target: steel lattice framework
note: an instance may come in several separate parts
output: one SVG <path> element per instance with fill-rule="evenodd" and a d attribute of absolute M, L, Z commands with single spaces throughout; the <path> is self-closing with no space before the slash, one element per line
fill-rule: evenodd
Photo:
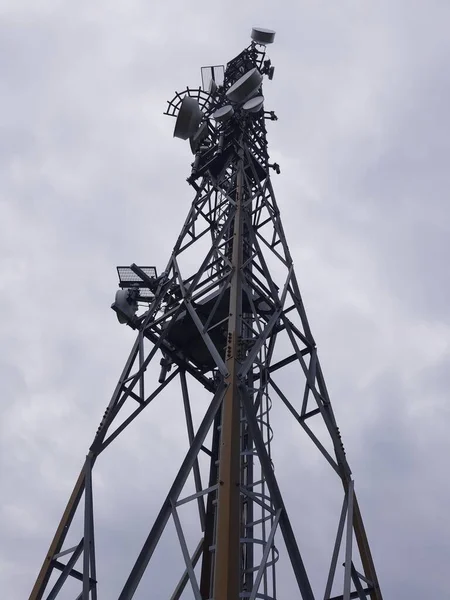
<path fill-rule="evenodd" d="M 97 600 L 97 586 L 92 479 L 93 467 L 98 457 L 167 386 L 175 387 L 178 379 L 190 446 L 118 598 L 124 600 L 132 599 L 169 519 L 174 523 L 186 568 L 174 582 L 172 600 L 187 594 L 197 600 L 277 599 L 275 570 L 280 555 L 274 541 L 282 538 L 299 588 L 292 597 L 334 599 L 382 599 L 349 468 L 320 365 L 316 345 L 309 326 L 270 177 L 271 170 L 279 171 L 278 165 L 269 165 L 265 121 L 277 119 L 273 112 L 248 112 L 236 104 L 233 117 L 224 122 L 214 122 L 212 115 L 228 102 L 226 95 L 231 86 L 252 68 L 272 77 L 273 70 L 262 45 L 254 42 L 225 66 L 223 81 L 211 91 L 187 88 L 170 102 L 166 113 L 177 118 L 184 96 L 194 97 L 202 111 L 202 124 L 190 143 L 195 156 L 189 181 L 196 194 L 167 266 L 162 275 L 147 267 L 119 267 L 120 284 L 133 311 L 114 306 L 122 320 L 137 332 L 137 338 L 105 412 L 34 587 L 29 600 L 56 599 L 69 579 L 79 580 L 79 600 Z M 294 420 L 315 445 L 343 485 L 342 511 L 336 517 L 337 535 L 330 545 L 330 567 L 320 596 L 314 594 L 279 486 L 271 456 L 273 434 L 269 419 L 273 402 L 285 405 Z M 190 552 L 179 516 L 179 506 L 190 502 L 198 506 L 199 545 Z M 198 428 L 194 428 L 189 387 L 191 378 L 199 382 L 211 396 L 208 407 Z M 290 398 L 283 390 L 283 371 L 288 365 L 297 367 L 297 394 Z M 77 514 L 82 516 L 77 546 L 65 548 L 65 540 Z M 159 382 L 149 381 L 148 366 L 162 356 Z M 327 439 L 319 440 L 310 423 L 320 419 Z M 345 555 L 343 578 L 335 578 L 338 556 Z M 188 476 L 195 480 L 195 493 L 187 496 L 183 492 Z M 124 406 L 136 406 L 126 419 L 118 419 Z M 199 455 L 208 457 L 208 472 L 202 472 Z M 199 255 L 200 241 L 206 253 Z"/>

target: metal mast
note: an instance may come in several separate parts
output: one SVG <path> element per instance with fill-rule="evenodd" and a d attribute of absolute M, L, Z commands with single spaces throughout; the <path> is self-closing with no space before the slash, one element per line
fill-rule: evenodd
<path fill-rule="evenodd" d="M 195 158 L 188 181 L 195 191 L 195 197 L 166 269 L 158 276 L 155 267 L 118 267 L 120 289 L 113 307 L 119 319 L 137 332 L 136 341 L 103 417 L 30 596 L 30 600 L 55 600 L 70 579 L 80 582 L 76 600 L 97 600 L 96 554 L 94 536 L 93 467 L 98 457 L 166 387 L 180 385 L 180 409 L 184 411 L 189 442 L 186 455 L 122 588 L 117 600 L 132 600 L 169 520 L 174 524 L 186 568 L 174 579 L 171 600 L 187 597 L 197 600 L 277 599 L 276 565 L 281 557 L 274 541 L 282 540 L 295 577 L 294 598 L 334 600 L 383 600 L 355 493 L 353 480 L 339 433 L 293 267 L 271 181 L 271 170 L 279 171 L 279 166 L 269 163 L 266 134 L 266 120 L 276 120 L 275 113 L 264 110 L 263 75 L 272 80 L 274 70 L 264 50 L 274 40 L 275 32 L 254 28 L 250 45 L 224 67 L 202 68 L 203 88 L 185 90 L 168 103 L 167 114 L 176 118 L 174 136 L 188 140 Z M 274 404 L 283 405 L 329 464 L 331 472 L 341 480 L 343 488 L 342 509 L 336 517 L 337 534 L 330 544 L 330 567 L 323 577 L 323 589 L 313 591 L 301 554 L 308 552 L 307 543 L 296 538 L 278 483 L 271 453 L 273 433 L 269 418 Z M 210 393 L 209 405 L 198 428 L 194 427 L 189 383 L 196 380 Z M 199 542 L 195 549 L 188 547 L 179 508 L 187 503 L 197 507 Z M 289 365 L 297 367 L 296 388 L 302 392 L 288 396 L 283 390 L 283 373 Z M 161 373 L 157 384 L 148 375 L 148 366 L 160 356 Z M 321 421 L 325 433 L 322 440 L 312 429 L 314 421 Z M 75 546 L 64 547 L 69 530 L 79 540 Z M 195 483 L 195 493 L 185 494 L 185 484 L 190 476 Z M 135 407 L 125 419 L 118 418 L 124 405 Z M 82 530 L 72 531 L 78 526 L 75 515 L 82 517 Z M 200 255 L 198 248 L 208 240 L 206 252 Z M 344 569 L 337 575 L 338 560 L 343 559 Z"/>

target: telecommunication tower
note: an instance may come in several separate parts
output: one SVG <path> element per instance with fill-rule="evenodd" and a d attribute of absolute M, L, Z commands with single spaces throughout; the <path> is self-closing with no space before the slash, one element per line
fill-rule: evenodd
<path fill-rule="evenodd" d="M 276 544 L 281 539 L 297 585 L 290 593 L 292 598 L 335 600 L 383 600 L 354 489 L 354 483 L 334 415 L 297 281 L 271 182 L 271 171 L 279 172 L 278 165 L 269 163 L 265 121 L 277 119 L 275 113 L 265 110 L 261 84 L 265 75 L 270 81 L 275 73 L 265 47 L 274 41 L 275 32 L 254 27 L 251 44 L 226 65 L 202 68 L 203 87 L 177 93 L 165 112 L 176 119 L 174 136 L 189 141 L 194 158 L 188 182 L 196 193 L 166 269 L 158 275 L 155 267 L 118 267 L 119 287 L 113 307 L 120 321 L 137 331 L 137 338 L 98 429 L 29 599 L 53 600 L 61 595 L 68 580 L 78 580 L 77 600 L 96 600 L 101 591 L 97 580 L 94 536 L 93 467 L 98 457 L 168 385 L 179 391 L 190 442 L 186 455 L 117 599 L 132 599 L 168 522 L 173 521 L 184 560 L 183 571 L 174 576 L 172 600 L 189 597 L 197 600 L 278 599 L 276 571 L 281 555 Z M 339 478 L 343 487 L 341 511 L 336 516 L 336 537 L 330 541 L 330 564 L 323 576 L 323 590 L 313 591 L 303 557 L 308 553 L 307 542 L 299 543 L 278 485 L 271 449 L 276 442 L 270 422 L 271 410 L 274 404 L 284 405 L 330 467 L 330 475 Z M 179 515 L 181 505 L 193 503 L 198 513 L 198 547 L 189 549 Z M 195 380 L 207 390 L 210 400 L 199 427 L 194 428 L 189 382 Z M 297 367 L 296 396 L 283 393 L 283 372 L 289 366 Z M 151 382 L 147 374 L 150 363 L 160 359 L 160 380 Z M 77 545 L 65 548 L 66 534 L 77 526 Z M 327 440 L 319 439 L 310 424 L 319 419 Z M 117 419 L 124 405 L 135 407 L 125 420 Z M 185 495 L 185 484 L 189 477 L 195 482 L 195 492 Z"/>

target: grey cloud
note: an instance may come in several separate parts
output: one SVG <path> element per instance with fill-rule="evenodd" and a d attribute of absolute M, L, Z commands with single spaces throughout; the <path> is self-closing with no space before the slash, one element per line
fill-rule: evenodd
<path fill-rule="evenodd" d="M 260 3 L 197 4 L 194 9 L 182 3 L 117 3 L 79 3 L 71 9 L 59 2 L 4 3 L 1 10 L 0 221 L 2 336 L 2 437 L 0 469 L 7 493 L 2 498 L 2 590 L 12 600 L 26 598 L 132 341 L 131 332 L 119 328 L 109 306 L 115 290 L 115 264 L 152 263 L 163 269 L 188 208 L 192 193 L 185 182 L 191 159 L 190 150 L 172 138 L 172 122 L 161 114 L 173 90 L 200 84 L 200 66 L 227 61 L 245 45 L 253 23 L 273 27 L 279 33 L 270 54 L 276 67 L 274 81 L 265 87 L 267 103 L 281 118 L 269 127 L 269 148 L 283 170 L 274 184 L 304 297 L 347 450 L 385 597 L 412 599 L 445 595 L 448 524 L 444 510 L 450 492 L 444 476 L 447 451 L 448 280 L 447 133 L 448 8 L 440 2 L 379 2 L 375 7 L 355 3 L 267 6 L 262 16 Z M 105 597 L 121 584 L 170 482 L 186 442 L 180 422 L 167 432 L 167 408 L 163 402 L 150 408 L 96 467 L 99 549 L 115 577 L 101 589 Z M 307 448 L 294 427 L 284 436 L 286 419 L 274 413 L 274 429 L 280 433 L 275 465 L 308 561 L 325 565 L 334 530 L 335 488 L 329 483 L 327 465 L 304 453 L 301 474 L 309 477 L 309 493 L 291 481 L 287 460 Z M 173 545 L 169 536 L 155 568 L 163 570 Z M 296 380 L 286 379 L 285 386 L 294 394 Z M 142 594 L 156 584 L 148 576 Z M 324 574 L 314 570 L 314 581 L 321 584 Z"/>

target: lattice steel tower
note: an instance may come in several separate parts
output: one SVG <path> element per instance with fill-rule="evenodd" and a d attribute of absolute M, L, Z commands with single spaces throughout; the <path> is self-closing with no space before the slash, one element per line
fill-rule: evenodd
<path fill-rule="evenodd" d="M 172 600 L 187 597 L 199 600 L 278 599 L 276 573 L 281 555 L 275 543 L 280 539 L 284 545 L 283 560 L 290 561 L 297 587 L 289 592 L 292 599 L 382 599 L 348 464 L 301 297 L 269 174 L 280 169 L 269 161 L 265 122 L 277 117 L 263 108 L 262 76 L 272 79 L 274 71 L 264 49 L 274 39 L 275 32 L 254 28 L 250 45 L 224 67 L 202 68 L 203 87 L 176 94 L 165 113 L 176 118 L 174 136 L 189 141 L 195 158 L 188 181 L 196 193 L 166 269 L 158 276 L 155 267 L 118 267 L 120 287 L 113 307 L 121 321 L 137 331 L 137 338 L 99 427 L 32 592 L 29 600 L 52 600 L 62 594 L 68 580 L 78 580 L 77 599 L 96 600 L 98 595 L 94 538 L 93 467 L 98 457 L 167 385 L 180 395 L 190 444 L 178 472 L 117 599 L 132 599 L 169 520 L 173 521 L 186 566 L 174 578 Z M 276 477 L 271 450 L 276 441 L 269 421 L 273 404 L 286 405 L 290 415 L 329 464 L 331 472 L 343 482 L 342 512 L 336 515 L 337 536 L 330 541 L 330 567 L 323 574 L 323 589 L 314 593 L 301 555 L 308 553 L 308 540 L 298 540 L 291 524 Z M 190 502 L 198 509 L 198 547 L 189 549 L 179 514 L 180 506 Z M 199 427 L 194 427 L 188 381 L 197 380 L 209 393 L 209 403 Z M 283 393 L 283 373 L 289 365 L 297 368 L 295 395 Z M 159 382 L 149 380 L 150 363 L 162 357 Z M 321 421 L 326 439 L 319 439 L 310 423 Z M 64 546 L 69 529 L 80 542 L 68 549 Z M 118 419 L 123 406 L 136 406 L 125 420 Z M 185 485 L 189 477 L 195 482 L 195 492 L 186 494 Z M 336 568 L 339 561 L 345 564 L 338 577 Z"/>

